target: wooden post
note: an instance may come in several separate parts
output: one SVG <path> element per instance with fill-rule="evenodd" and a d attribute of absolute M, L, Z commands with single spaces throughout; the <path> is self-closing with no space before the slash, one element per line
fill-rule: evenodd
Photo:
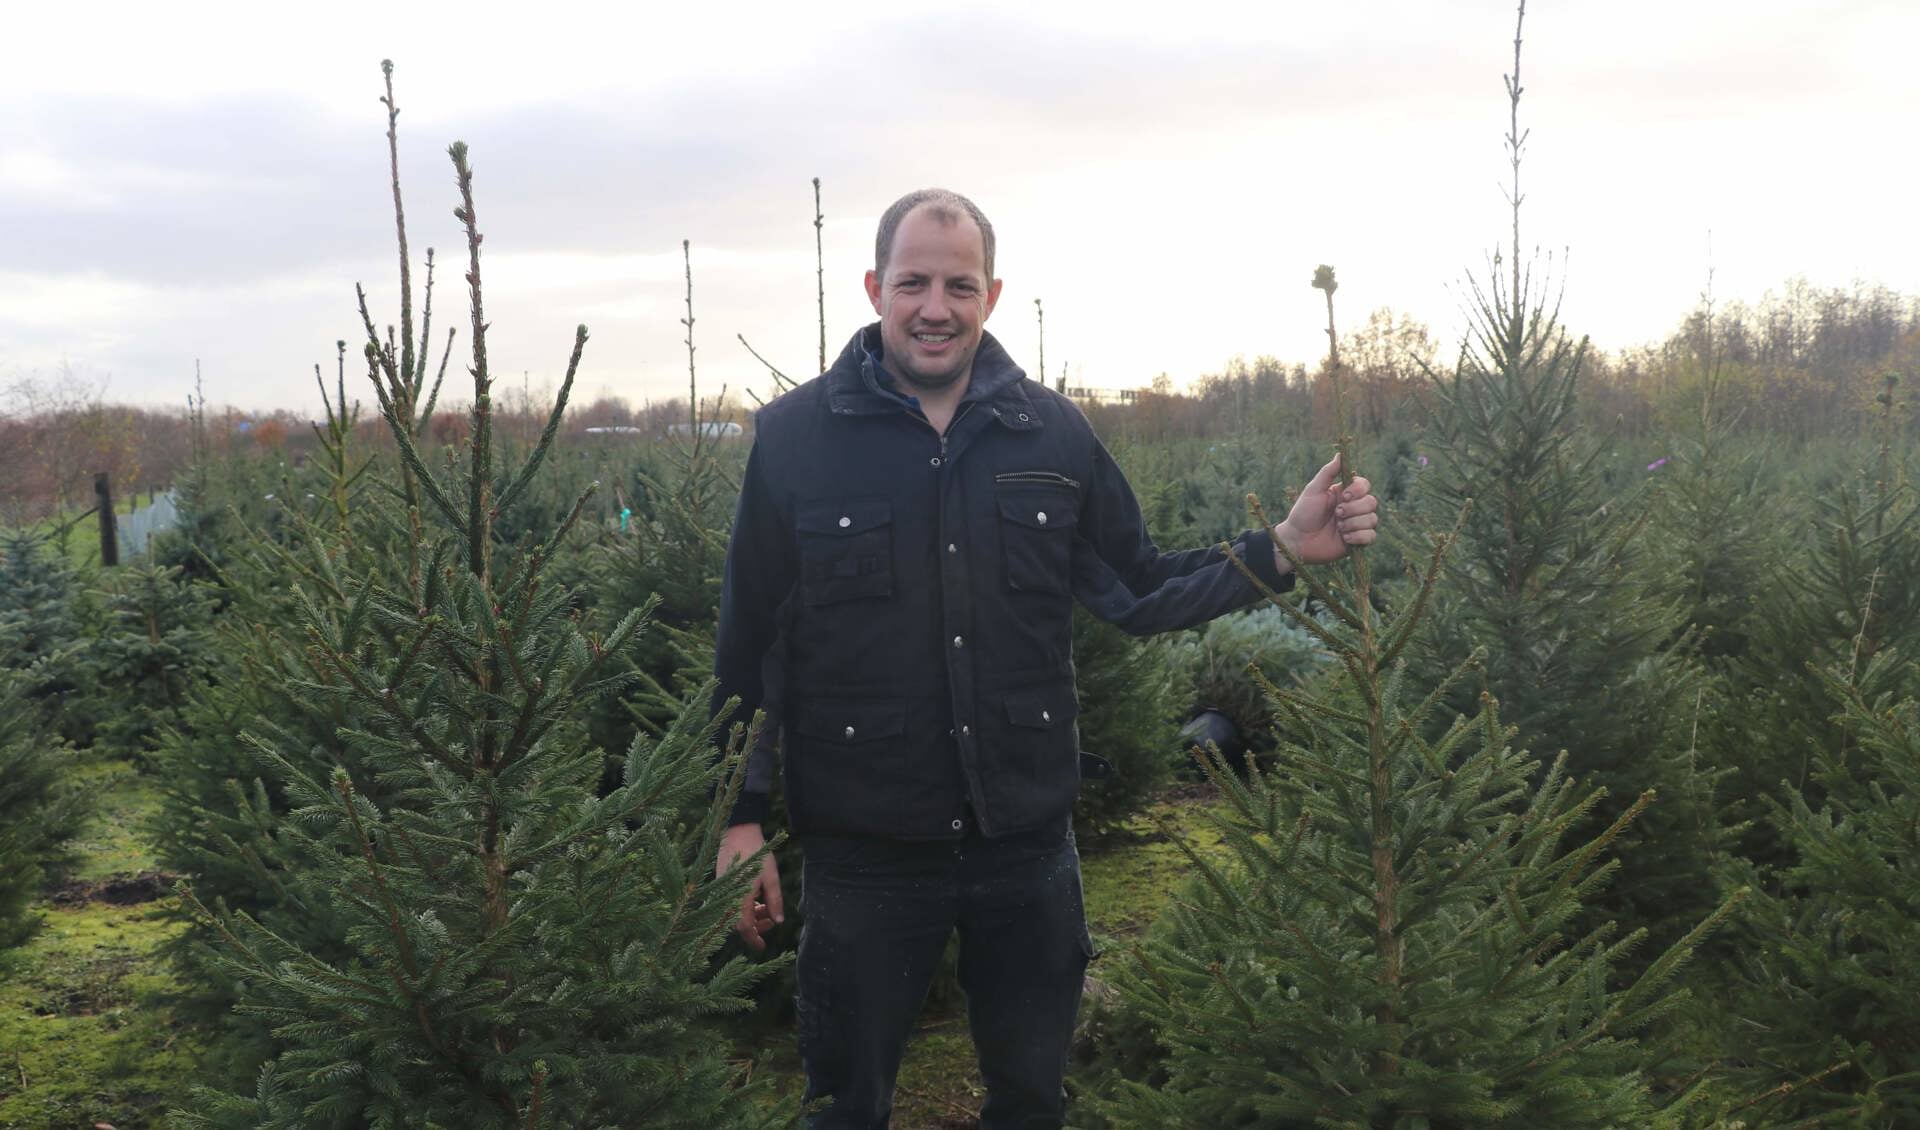
<path fill-rule="evenodd" d="M 109 475 L 106 471 L 95 474 L 95 491 L 98 498 L 98 509 L 100 528 L 101 562 L 105 567 L 118 566 L 118 553 L 114 509 Z"/>

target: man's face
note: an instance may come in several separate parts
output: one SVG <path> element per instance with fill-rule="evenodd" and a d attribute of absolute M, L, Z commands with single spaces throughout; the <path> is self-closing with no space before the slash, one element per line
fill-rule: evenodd
<path fill-rule="evenodd" d="M 950 222 L 923 205 L 909 213 L 898 227 L 884 273 L 866 272 L 866 289 L 880 319 L 885 367 L 901 381 L 924 390 L 941 389 L 969 376 L 985 323 L 997 300 L 1002 284 L 986 277 L 983 238 L 977 225 L 965 214 Z"/>

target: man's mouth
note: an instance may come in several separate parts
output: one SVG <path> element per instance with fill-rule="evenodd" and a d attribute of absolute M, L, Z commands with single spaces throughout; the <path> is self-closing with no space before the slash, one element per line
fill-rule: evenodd
<path fill-rule="evenodd" d="M 955 335 L 951 333 L 932 333 L 920 332 L 912 335 L 914 339 L 924 345 L 937 347 L 943 345 L 952 340 Z"/>

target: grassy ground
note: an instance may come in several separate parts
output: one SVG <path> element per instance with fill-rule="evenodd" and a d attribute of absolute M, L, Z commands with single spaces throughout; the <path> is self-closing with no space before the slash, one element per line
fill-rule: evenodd
<path fill-rule="evenodd" d="M 158 802 L 154 786 L 122 762 L 87 769 L 99 808 L 76 844 L 80 861 L 40 906 L 45 921 L 38 935 L 22 948 L 0 955 L 0 1129 L 41 1130 L 106 1124 L 121 1130 L 161 1125 L 160 1114 L 179 1099 L 199 1051 L 190 1031 L 175 1019 L 163 1000 L 178 987 L 159 951 L 180 927 L 169 919 L 165 880 L 155 875 L 142 823 Z"/>
<path fill-rule="evenodd" d="M 1217 853 L 1221 845 L 1193 810 L 1212 801 L 1208 796 L 1188 791 L 1164 799 L 1104 843 L 1081 843 L 1082 873 L 1090 929 L 1099 955 L 1089 970 L 1089 978 L 1098 981 L 1104 963 L 1119 960 L 1123 947 L 1148 925 L 1191 873 L 1191 863 L 1177 844 L 1157 830 L 1154 817 L 1174 823 L 1202 852 Z M 895 1130 L 957 1130 L 978 1126 L 977 1113 L 984 1095 L 961 1002 L 936 991 L 906 1052 L 898 1080 L 892 1124 Z M 797 1104 L 802 1088 L 801 1070 L 791 1031 L 768 1034 L 762 1030 L 740 1049 L 754 1058 L 756 1071 L 773 1075 L 775 1092 L 783 1103 Z"/>
<path fill-rule="evenodd" d="M 83 517 L 68 514 L 52 516 L 30 523 L 31 527 L 64 549 L 71 563 L 79 567 L 98 567 L 100 563 L 100 543 L 97 517 L 90 514 Z M 115 497 L 115 513 L 129 516 L 150 503 L 150 494 L 136 491 L 136 496 Z"/>
<path fill-rule="evenodd" d="M 87 766 L 87 787 L 100 806 L 75 842 L 76 862 L 39 907 L 45 923 L 32 942 L 0 956 L 0 1130 L 60 1130 L 108 1125 L 120 1130 L 164 1126 L 164 1110 L 185 1100 L 184 1085 L 197 1071 L 201 1047 L 190 1029 L 173 1015 L 166 999 L 180 988 L 160 951 L 178 932 L 167 881 L 155 873 L 146 827 L 159 802 L 154 784 L 123 762 Z M 1081 844 L 1088 919 L 1100 957 L 1090 970 L 1091 978 L 1148 924 L 1192 869 L 1179 847 L 1144 817 L 1106 842 Z M 982 1092 L 962 1006 L 954 993 L 936 993 L 908 1050 L 899 1079 L 894 1124 L 899 1130 L 947 1130 L 975 1126 Z M 740 1051 L 788 1110 L 797 1105 L 803 1083 L 791 1030 L 762 1028 L 741 1039 Z M 1178 824 L 1206 851 L 1218 848 L 1193 817 L 1206 798 L 1189 794 L 1163 799 L 1150 814 Z"/>

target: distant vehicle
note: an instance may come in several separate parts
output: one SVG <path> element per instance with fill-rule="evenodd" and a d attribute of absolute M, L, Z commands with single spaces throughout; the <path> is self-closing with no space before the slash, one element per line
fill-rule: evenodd
<path fill-rule="evenodd" d="M 744 429 L 739 423 L 731 422 L 710 421 L 700 424 L 700 435 L 704 438 L 737 438 L 744 435 Z M 693 425 L 686 423 L 676 423 L 669 425 L 668 435 L 693 435 Z"/>
<path fill-rule="evenodd" d="M 635 435 L 642 434 L 642 428 L 630 425 L 611 425 L 609 426 L 590 426 L 584 429 L 587 434 L 598 435 L 602 434 L 625 435 Z"/>

